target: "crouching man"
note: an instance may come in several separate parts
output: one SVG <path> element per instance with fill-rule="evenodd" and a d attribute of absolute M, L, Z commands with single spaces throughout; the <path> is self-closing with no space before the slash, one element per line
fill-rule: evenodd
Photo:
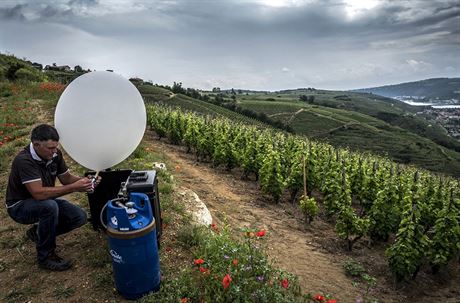
<path fill-rule="evenodd" d="M 63 271 L 71 268 L 71 262 L 63 259 L 56 254 L 56 236 L 69 232 L 85 224 L 87 219 L 86 213 L 79 207 L 59 197 L 74 192 L 89 192 L 100 182 L 100 178 L 93 184 L 90 178 L 85 177 L 81 178 L 70 173 L 63 158 L 61 151 L 58 149 L 59 137 L 57 130 L 50 125 L 42 124 L 33 129 L 31 135 L 31 143 L 18 153 L 12 163 L 6 194 L 6 204 L 8 213 L 13 220 L 22 224 L 34 224 L 26 233 L 28 238 L 35 242 L 39 267 L 55 271 Z M 62 186 L 55 186 L 56 177 L 61 181 Z"/>

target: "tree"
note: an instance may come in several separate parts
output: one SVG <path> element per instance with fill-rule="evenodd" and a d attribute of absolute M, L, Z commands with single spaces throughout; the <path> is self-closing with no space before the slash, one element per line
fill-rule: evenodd
<path fill-rule="evenodd" d="M 13 63 L 15 64 L 11 64 L 7 70 L 5 75 L 8 80 L 12 81 L 16 80 L 17 74 L 16 76 L 16 72 L 20 69 L 23 68 L 23 65 L 19 63 Z"/>
<path fill-rule="evenodd" d="M 185 90 L 182 86 L 182 82 L 174 82 L 172 88 L 172 92 L 175 93 L 187 94 L 186 88 Z"/>

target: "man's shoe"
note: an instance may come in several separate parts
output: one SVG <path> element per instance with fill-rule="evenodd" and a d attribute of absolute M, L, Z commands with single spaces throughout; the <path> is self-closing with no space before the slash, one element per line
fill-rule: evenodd
<path fill-rule="evenodd" d="M 37 224 L 33 224 L 26 232 L 26 237 L 33 242 L 36 243 L 38 242 L 38 234 L 37 232 L 38 226 Z"/>
<path fill-rule="evenodd" d="M 53 261 L 58 262 L 64 263 L 70 265 L 71 265 L 71 261 L 70 260 L 66 260 L 56 254 L 56 253 L 53 249 L 53 251 L 49 253 L 48 258 L 49 259 Z"/>
<path fill-rule="evenodd" d="M 40 268 L 49 270 L 54 271 L 63 271 L 67 270 L 71 268 L 71 266 L 70 262 L 62 260 L 63 261 L 56 261 L 49 257 L 43 261 L 39 262 L 38 264 Z"/>

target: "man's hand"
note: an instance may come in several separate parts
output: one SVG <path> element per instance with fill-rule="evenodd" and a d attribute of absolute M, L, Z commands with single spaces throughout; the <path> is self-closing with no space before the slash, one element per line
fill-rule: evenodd
<path fill-rule="evenodd" d="M 98 175 L 95 181 L 94 182 L 94 187 L 96 187 L 100 184 L 101 180 L 101 176 Z M 95 177 L 91 175 L 87 177 L 89 177 L 91 179 Z"/>
<path fill-rule="evenodd" d="M 72 185 L 75 190 L 76 191 L 83 192 L 87 192 L 92 190 L 93 188 L 92 182 L 90 178 L 86 177 L 84 178 L 82 178 L 73 183 Z"/>

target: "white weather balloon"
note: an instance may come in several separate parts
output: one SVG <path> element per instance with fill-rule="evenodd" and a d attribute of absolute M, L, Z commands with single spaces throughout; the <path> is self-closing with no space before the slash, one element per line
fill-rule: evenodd
<path fill-rule="evenodd" d="M 69 84 L 62 94 L 58 102 L 55 113 L 55 126 L 60 136 L 60 143 L 68 154 L 76 161 L 84 167 L 97 171 L 112 167 L 127 158 L 138 146 L 144 134 L 146 125 L 146 112 L 144 102 L 137 88 L 129 81 L 121 76 L 111 72 L 98 71 L 82 75 Z"/>

